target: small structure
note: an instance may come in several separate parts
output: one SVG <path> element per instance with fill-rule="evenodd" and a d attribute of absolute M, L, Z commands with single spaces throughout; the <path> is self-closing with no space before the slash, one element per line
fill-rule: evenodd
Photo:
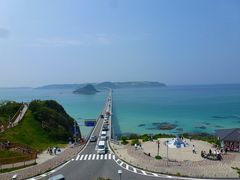
<path fill-rule="evenodd" d="M 216 135 L 221 141 L 221 148 L 225 148 L 224 149 L 229 151 L 240 152 L 240 128 L 234 128 L 232 129 L 222 129 L 216 130 Z"/>
<path fill-rule="evenodd" d="M 179 136 L 175 136 L 177 137 L 173 139 L 166 142 L 166 145 L 170 148 L 183 148 L 189 145 L 187 144 L 189 143 L 184 142 Z"/>

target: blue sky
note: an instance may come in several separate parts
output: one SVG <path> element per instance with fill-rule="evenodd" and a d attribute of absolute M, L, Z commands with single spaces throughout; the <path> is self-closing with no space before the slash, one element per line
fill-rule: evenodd
<path fill-rule="evenodd" d="M 80 83 L 85 82 L 145 80 L 164 82 L 168 84 L 204 84 L 227 83 L 240 83 L 240 1 L 236 0 L 123 0 L 67 0 L 38 0 L 34 1 L 28 0 L 0 0 L 0 87 L 13 86 L 37 86 L 46 84 L 65 83 Z"/>

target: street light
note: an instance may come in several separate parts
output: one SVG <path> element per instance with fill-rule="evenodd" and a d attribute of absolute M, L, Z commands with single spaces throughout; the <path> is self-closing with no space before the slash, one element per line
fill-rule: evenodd
<path fill-rule="evenodd" d="M 160 143 L 159 139 L 157 142 L 158 146 L 158 157 L 159 155 Z"/>
<path fill-rule="evenodd" d="M 120 180 L 121 180 L 122 170 L 118 170 L 118 172 Z"/>
<path fill-rule="evenodd" d="M 167 152 L 167 167 L 168 165 L 168 141 L 169 143 L 168 139 L 166 142 Z"/>

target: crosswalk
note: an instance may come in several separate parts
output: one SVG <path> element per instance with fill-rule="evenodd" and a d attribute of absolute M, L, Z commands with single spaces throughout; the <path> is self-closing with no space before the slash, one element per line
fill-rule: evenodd
<path fill-rule="evenodd" d="M 91 160 L 113 160 L 111 159 L 115 160 L 115 155 L 113 154 L 79 154 L 75 157 L 77 158 L 72 159 L 72 161 L 80 161 L 84 160 L 82 161 Z"/>

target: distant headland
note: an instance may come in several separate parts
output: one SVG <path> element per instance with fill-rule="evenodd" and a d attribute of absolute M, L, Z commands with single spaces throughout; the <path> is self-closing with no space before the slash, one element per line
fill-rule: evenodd
<path fill-rule="evenodd" d="M 166 85 L 166 84 L 158 82 L 144 81 L 130 81 L 128 82 L 110 82 L 92 83 L 74 84 L 56 84 L 48 85 L 40 87 L 37 88 L 40 89 L 71 89 L 75 90 L 76 89 L 83 88 L 88 85 L 90 84 L 94 86 L 95 88 L 100 89 L 104 89 L 109 88 L 113 89 L 124 88 L 138 88 L 155 87 L 165 87 Z"/>

